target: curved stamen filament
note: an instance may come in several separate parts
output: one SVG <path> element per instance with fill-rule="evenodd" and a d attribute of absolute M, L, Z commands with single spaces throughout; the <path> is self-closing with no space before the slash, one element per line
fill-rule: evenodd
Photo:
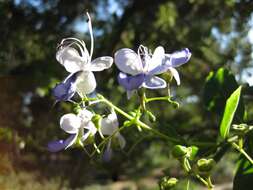
<path fill-rule="evenodd" d="M 87 13 L 88 21 L 88 26 L 91 39 L 90 55 L 90 60 L 91 62 L 92 53 L 93 55 L 94 43 L 93 33 L 91 19 L 89 14 L 87 11 L 86 15 Z"/>
<path fill-rule="evenodd" d="M 147 52 L 147 47 L 146 47 L 142 45 L 139 46 L 137 51 L 140 56 L 142 56 L 146 54 Z"/>
<path fill-rule="evenodd" d="M 88 58 L 89 56 L 89 54 L 87 50 L 86 46 L 84 42 L 78 39 L 74 38 L 67 38 L 63 39 L 61 43 L 57 48 L 60 48 L 62 46 L 69 47 L 73 45 L 76 45 L 80 51 L 82 57 L 84 58 Z M 66 43 L 70 43 L 68 44 L 66 46 Z M 89 60 L 85 61 L 87 60 L 84 61 L 86 62 Z"/>
<path fill-rule="evenodd" d="M 60 45 L 58 46 L 63 46 L 64 44 L 65 43 L 67 42 L 65 41 L 74 41 L 80 44 L 84 52 L 86 50 L 87 52 L 86 47 L 86 46 L 84 42 L 76 38 L 68 37 L 70 38 L 65 38 L 62 40 Z"/>

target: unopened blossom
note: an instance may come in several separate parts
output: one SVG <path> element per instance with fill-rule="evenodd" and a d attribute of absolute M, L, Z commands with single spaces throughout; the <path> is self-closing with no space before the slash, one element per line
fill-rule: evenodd
<path fill-rule="evenodd" d="M 94 44 L 92 28 L 91 21 L 89 14 L 87 12 L 89 30 L 91 38 L 91 47 L 89 53 L 86 47 L 86 45 L 83 41 L 76 38 L 69 38 L 63 39 L 61 43 L 58 48 L 58 50 L 56 54 L 56 58 L 59 63 L 66 69 L 66 71 L 70 73 L 68 77 L 61 83 L 56 86 L 53 90 L 54 95 L 58 101 L 63 101 L 70 100 L 77 91 L 80 94 L 90 94 L 95 90 L 96 86 L 96 80 L 93 71 L 95 72 L 110 68 L 113 62 L 113 58 L 109 56 L 105 56 L 101 57 L 91 60 L 93 52 L 93 48 Z"/>
<path fill-rule="evenodd" d="M 165 88 L 167 84 L 164 80 L 154 75 L 161 74 L 169 70 L 173 76 L 176 80 L 178 85 L 180 84 L 180 80 L 178 72 L 175 68 L 185 63 L 190 59 L 191 55 L 190 51 L 187 48 L 180 51 L 175 52 L 171 54 L 166 54 L 164 49 L 162 46 L 158 46 L 155 50 L 153 54 L 149 51 L 147 47 L 140 45 L 136 54 L 133 50 L 128 48 L 124 48 L 117 51 L 114 56 L 115 58 L 115 63 L 119 70 L 121 71 L 118 76 L 118 81 L 127 91 L 129 97 L 133 91 L 142 87 L 150 89 L 156 89 Z"/>
<path fill-rule="evenodd" d="M 79 136 L 82 143 L 83 142 L 90 136 L 94 136 L 96 134 L 97 130 L 95 126 L 91 120 L 93 116 L 93 114 L 89 111 L 85 109 L 83 109 L 76 115 L 72 113 L 66 114 L 61 117 L 60 122 L 60 126 L 64 131 L 70 135 L 67 139 L 63 140 L 61 140 L 51 141 L 48 145 L 48 147 L 49 151 L 53 152 L 57 152 L 61 150 L 66 149 L 73 145 L 77 140 Z"/>
<path fill-rule="evenodd" d="M 113 139 L 117 140 L 121 149 L 125 148 L 126 142 L 123 136 L 118 132 L 119 128 L 119 125 L 116 113 L 114 111 L 111 113 L 106 117 L 102 119 L 100 124 L 101 128 L 100 127 L 101 133 L 105 136 L 112 136 L 108 143 L 105 151 L 104 156 L 103 155 L 105 161 L 109 161 L 111 159 L 112 151 L 111 145 L 112 143 L 112 139 Z"/>

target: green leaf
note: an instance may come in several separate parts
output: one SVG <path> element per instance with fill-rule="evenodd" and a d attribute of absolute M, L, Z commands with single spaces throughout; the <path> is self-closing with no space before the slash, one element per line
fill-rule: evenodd
<path fill-rule="evenodd" d="M 235 90 L 227 100 L 226 103 L 225 109 L 221 123 L 220 128 L 220 135 L 224 138 L 226 138 L 229 134 L 230 127 L 234 118 L 235 113 L 237 109 L 239 103 L 241 92 L 242 87 L 240 86 Z"/>
<path fill-rule="evenodd" d="M 207 110 L 215 113 L 221 116 L 224 111 L 225 103 L 227 99 L 235 89 L 237 89 L 239 85 L 237 83 L 234 76 L 229 70 L 224 68 L 220 68 L 215 72 L 210 72 L 206 79 L 203 96 L 204 104 Z"/>

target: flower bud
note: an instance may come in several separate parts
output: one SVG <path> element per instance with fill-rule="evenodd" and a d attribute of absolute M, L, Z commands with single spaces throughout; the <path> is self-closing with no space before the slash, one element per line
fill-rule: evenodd
<path fill-rule="evenodd" d="M 198 169 L 202 174 L 206 174 L 210 173 L 213 168 L 215 164 L 215 161 L 213 159 L 209 159 L 201 158 L 203 159 L 199 159 L 197 162 L 197 165 Z"/>
<path fill-rule="evenodd" d="M 251 130 L 251 128 L 246 124 L 242 124 L 236 125 L 238 124 L 233 124 L 232 127 L 233 131 L 238 135 L 240 136 L 244 136 L 245 134 Z"/>
<path fill-rule="evenodd" d="M 159 186 L 160 190 L 168 190 L 172 189 L 177 183 L 179 181 L 175 178 L 170 178 L 165 176 L 165 177 L 162 178 L 159 182 Z"/>
<path fill-rule="evenodd" d="M 178 145 L 174 146 L 174 147 L 172 151 L 172 155 L 176 158 L 179 159 L 186 156 L 189 151 L 187 147 L 181 145 Z"/>
<path fill-rule="evenodd" d="M 82 109 L 80 105 L 79 104 L 75 104 L 73 110 L 75 114 L 78 114 Z"/>

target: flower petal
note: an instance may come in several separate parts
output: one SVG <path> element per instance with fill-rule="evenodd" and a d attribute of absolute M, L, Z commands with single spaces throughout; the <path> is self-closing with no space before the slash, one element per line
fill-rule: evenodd
<path fill-rule="evenodd" d="M 101 127 L 101 131 L 103 135 L 111 135 L 117 130 L 119 125 L 116 113 L 114 112 L 110 114 L 106 117 L 102 119 L 101 120 L 101 124 L 100 122 Z"/>
<path fill-rule="evenodd" d="M 152 56 L 152 58 L 147 65 L 148 69 L 147 67 L 147 72 L 151 72 L 152 74 L 152 71 L 161 65 L 164 58 L 165 52 L 163 47 L 162 46 L 158 46 L 155 50 Z"/>
<path fill-rule="evenodd" d="M 77 135 L 73 134 L 74 135 L 70 135 L 66 140 L 58 140 L 52 141 L 48 143 L 47 148 L 50 152 L 57 152 L 61 150 L 65 149 L 70 146 L 75 142 Z"/>
<path fill-rule="evenodd" d="M 85 109 L 83 109 L 78 113 L 78 117 L 81 118 L 83 124 L 84 123 L 85 124 L 89 122 L 89 120 L 90 122 L 94 114 L 88 110 L 84 108 Z"/>
<path fill-rule="evenodd" d="M 177 85 L 180 85 L 180 79 L 179 74 L 175 68 L 171 67 L 169 67 L 169 69 L 173 77 L 175 78 Z"/>
<path fill-rule="evenodd" d="M 74 134 L 78 133 L 78 129 L 80 128 L 81 124 L 81 120 L 77 115 L 70 113 L 68 114 L 66 114 L 61 117 L 60 122 L 60 127 L 66 132 L 70 134 Z"/>
<path fill-rule="evenodd" d="M 57 152 L 65 148 L 66 146 L 64 142 L 66 141 L 62 140 L 54 140 L 56 141 L 52 141 L 48 143 L 47 148 L 50 152 Z"/>
<path fill-rule="evenodd" d="M 145 79 L 144 84 L 143 82 L 143 87 L 150 89 L 156 89 L 165 88 L 167 86 L 166 82 L 162 79 L 158 77 L 154 76 L 147 76 Z"/>
<path fill-rule="evenodd" d="M 71 74 L 61 83 L 58 84 L 53 88 L 52 92 L 54 96 L 57 100 L 58 101 L 66 101 L 71 99 L 74 95 L 76 91 L 76 81 L 78 73 L 79 72 L 72 74 Z"/>
<path fill-rule="evenodd" d="M 82 127 L 88 130 L 93 137 L 96 133 L 97 131 L 97 129 L 92 121 L 88 122 L 85 126 Z"/>
<path fill-rule="evenodd" d="M 127 48 L 124 48 L 117 51 L 114 56 L 115 60 L 115 63 L 119 70 L 128 74 L 135 75 L 139 74 L 143 72 L 143 69 L 142 62 L 139 56 L 132 50 Z"/>
<path fill-rule="evenodd" d="M 113 58 L 109 56 L 105 56 L 97 58 L 92 61 L 89 69 L 92 71 L 101 71 L 105 69 L 107 69 L 111 67 L 113 62 Z"/>
<path fill-rule="evenodd" d="M 67 47 L 63 47 L 58 50 L 56 54 L 56 58 L 58 62 L 63 65 L 68 72 L 73 73 L 82 70 L 82 66 L 84 63 L 83 59 L 82 58 L 76 49 L 68 46 Z"/>
<path fill-rule="evenodd" d="M 83 142 L 90 136 L 91 132 L 90 131 L 86 132 L 81 138 L 82 143 Z"/>
<path fill-rule="evenodd" d="M 89 94 L 93 92 L 95 90 L 96 86 L 96 80 L 94 74 L 90 71 L 83 71 L 79 76 L 78 74 L 77 81 L 77 91 L 82 94 Z"/>
<path fill-rule="evenodd" d="M 117 136 L 120 147 L 122 149 L 125 147 L 126 143 L 126 141 L 124 137 L 123 137 L 119 132 Z"/>
<path fill-rule="evenodd" d="M 165 57 L 166 62 L 165 64 L 172 67 L 177 67 L 188 62 L 191 56 L 191 53 L 188 48 L 186 48 L 180 51 L 177 51 L 171 54 L 166 54 L 166 59 Z"/>
<path fill-rule="evenodd" d="M 111 146 L 111 139 L 110 139 L 107 145 L 105 152 L 103 153 L 103 157 L 102 158 L 104 162 L 109 162 L 111 160 L 113 152 Z"/>
<path fill-rule="evenodd" d="M 71 146 L 75 143 L 78 136 L 78 133 L 72 135 L 67 139 L 66 139 L 65 143 L 66 145 L 65 150 Z"/>
<path fill-rule="evenodd" d="M 144 74 L 140 74 L 133 76 L 128 76 L 127 74 L 120 72 L 118 76 L 118 80 L 119 84 L 123 86 L 126 90 L 131 90 L 138 89 L 142 84 L 144 80 L 145 76 Z"/>

